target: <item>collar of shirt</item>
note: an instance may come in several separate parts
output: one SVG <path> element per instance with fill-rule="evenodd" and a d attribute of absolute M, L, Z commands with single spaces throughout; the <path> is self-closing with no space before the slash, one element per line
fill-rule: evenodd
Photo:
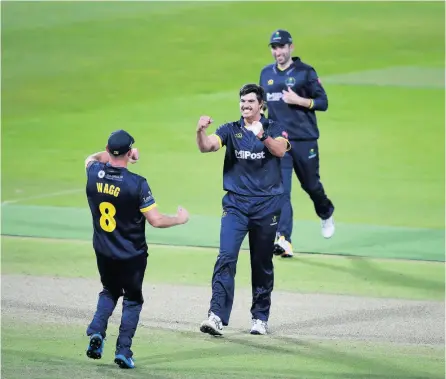
<path fill-rule="evenodd" d="M 291 65 L 287 68 L 283 70 L 279 68 L 277 62 L 274 66 L 274 71 L 277 73 L 285 73 L 290 70 L 295 68 L 297 65 L 297 64 L 301 62 L 301 61 L 300 57 L 292 57 L 292 61 Z"/>
<path fill-rule="evenodd" d="M 262 114 L 261 117 L 259 121 L 261 122 L 264 128 L 265 128 L 266 125 L 268 125 L 268 121 Z M 244 127 L 245 126 L 244 119 L 242 116 L 239 121 L 240 127 Z"/>

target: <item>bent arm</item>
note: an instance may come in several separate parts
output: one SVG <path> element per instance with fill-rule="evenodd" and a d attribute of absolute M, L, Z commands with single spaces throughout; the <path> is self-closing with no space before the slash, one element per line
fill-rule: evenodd
<path fill-rule="evenodd" d="M 309 101 L 308 108 L 315 111 L 326 111 L 328 108 L 328 99 L 327 94 L 321 83 L 315 70 L 311 70 L 310 72 L 308 85 L 310 93 L 310 97 Z"/>
<path fill-rule="evenodd" d="M 219 136 L 215 134 L 210 135 L 206 135 L 205 129 L 197 132 L 196 140 L 198 148 L 199 148 L 200 152 L 204 153 L 217 151 L 218 150 L 222 147 L 222 142 Z"/>
<path fill-rule="evenodd" d="M 104 151 L 100 152 L 98 152 L 91 155 L 86 158 L 85 162 L 85 166 L 86 168 L 93 162 L 100 161 L 98 162 L 104 163 L 108 163 L 109 161 L 109 156 L 108 152 Z"/>
<path fill-rule="evenodd" d="M 285 154 L 290 148 L 291 147 L 289 143 L 289 141 L 282 137 L 273 138 L 269 136 L 266 140 L 263 141 L 265 145 L 271 153 L 273 155 L 277 157 L 282 158 Z"/>
<path fill-rule="evenodd" d="M 159 212 L 155 203 L 145 209 L 141 210 L 149 224 L 156 228 L 167 228 L 178 225 L 184 223 L 176 216 L 171 216 L 165 215 Z"/>

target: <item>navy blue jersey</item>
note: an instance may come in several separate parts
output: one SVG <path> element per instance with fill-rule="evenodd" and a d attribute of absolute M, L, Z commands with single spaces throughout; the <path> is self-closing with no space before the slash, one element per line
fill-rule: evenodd
<path fill-rule="evenodd" d="M 145 232 L 146 219 L 142 213 L 156 206 L 155 200 L 146 179 L 129 171 L 125 168 L 113 167 L 108 164 L 94 162 L 87 167 L 87 179 L 86 192 L 93 222 L 93 247 L 97 253 L 116 259 L 126 259 L 147 252 Z"/>
<path fill-rule="evenodd" d="M 322 85 L 314 68 L 304 63 L 297 57 L 293 57 L 293 63 L 288 69 L 281 71 L 276 64 L 272 64 L 265 67 L 261 70 L 259 85 L 263 87 L 265 91 L 268 114 L 268 118 L 279 122 L 286 128 L 290 140 L 318 140 L 319 134 L 315 110 L 324 111 L 328 108 L 328 101 L 326 93 Z M 283 94 L 282 91 L 288 89 L 288 87 L 301 97 L 313 99 L 313 107 L 310 109 L 296 105 L 285 103 L 282 99 Z"/>
<path fill-rule="evenodd" d="M 281 158 L 273 156 L 266 146 L 250 131 L 245 128 L 243 118 L 238 121 L 232 122 L 218 126 L 215 134 L 219 139 L 222 146 L 226 146 L 223 173 L 223 186 L 224 190 L 247 196 L 269 196 L 283 194 L 283 189 L 280 165 Z M 264 129 L 270 137 L 275 139 L 282 138 L 287 140 L 287 135 L 285 130 L 277 123 L 266 119 L 262 117 L 261 121 L 263 125 L 268 124 Z"/>

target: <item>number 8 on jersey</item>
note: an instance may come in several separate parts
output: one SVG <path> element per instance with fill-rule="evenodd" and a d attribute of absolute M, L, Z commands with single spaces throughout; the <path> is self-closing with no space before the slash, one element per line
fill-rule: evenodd
<path fill-rule="evenodd" d="M 99 206 L 99 210 L 101 214 L 100 221 L 100 225 L 103 230 L 107 232 L 112 232 L 115 230 L 116 226 L 116 221 L 114 217 L 116 214 L 116 209 L 113 204 L 112 204 L 108 202 L 102 202 Z"/>

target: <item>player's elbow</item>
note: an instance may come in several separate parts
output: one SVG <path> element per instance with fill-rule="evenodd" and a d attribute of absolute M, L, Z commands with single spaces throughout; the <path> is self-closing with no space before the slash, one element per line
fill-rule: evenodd
<path fill-rule="evenodd" d="M 281 158 L 283 158 L 285 156 L 286 150 L 284 149 L 282 150 L 280 150 L 276 155 L 276 157 Z"/>
<path fill-rule="evenodd" d="M 286 152 L 286 148 L 281 147 L 279 148 L 274 149 L 271 153 L 275 156 L 279 158 L 283 158 Z"/>
<path fill-rule="evenodd" d="M 159 218 L 148 218 L 147 220 L 150 225 L 155 228 L 159 228 L 160 227 L 162 223 L 161 224 L 161 219 Z"/>
<path fill-rule="evenodd" d="M 322 111 L 327 111 L 328 109 L 328 99 L 325 97 L 317 101 L 317 110 Z"/>

